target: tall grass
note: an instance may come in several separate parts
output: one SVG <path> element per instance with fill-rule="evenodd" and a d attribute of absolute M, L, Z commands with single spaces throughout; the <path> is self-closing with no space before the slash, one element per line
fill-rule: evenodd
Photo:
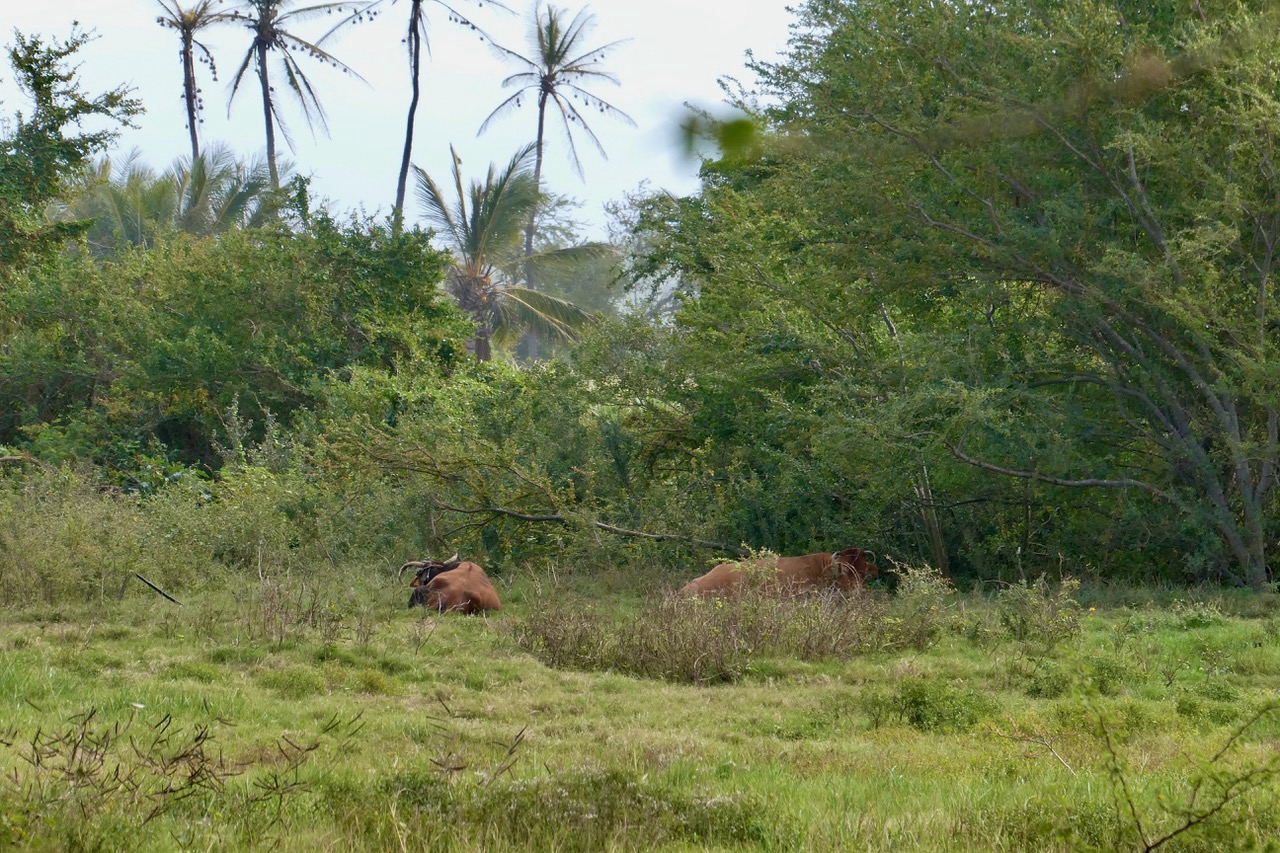
<path fill-rule="evenodd" d="M 636 608 L 601 600 L 585 612 L 529 580 L 517 580 L 511 607 L 489 620 L 409 612 L 400 586 L 335 574 L 264 580 L 239 572 L 226 587 L 194 590 L 180 609 L 139 592 L 97 604 L 40 605 L 0 611 L 0 845 L 32 849 L 379 849 L 400 850 L 981 849 L 1090 850 L 1143 849 L 1135 814 L 1149 843 L 1187 826 L 1161 850 L 1258 849 L 1280 832 L 1280 791 L 1273 760 L 1280 715 L 1267 710 L 1280 655 L 1280 636 L 1268 624 L 1202 608 L 1080 611 L 1080 634 L 1050 648 L 1001 628 L 1003 600 L 938 590 L 830 599 L 711 601 L 664 600 Z M 693 642 L 712 642 L 717 633 L 732 635 L 740 675 L 713 683 L 706 668 L 673 678 Z M 556 644 L 564 666 L 545 666 L 515 640 L 538 621 L 582 629 Z M 971 640 L 966 627 L 979 618 L 1001 634 L 997 643 Z M 650 674 L 624 672 L 626 655 L 645 653 Z M 1162 661 L 1175 656 L 1187 662 L 1167 684 Z"/>
<path fill-rule="evenodd" d="M 711 684 L 735 681 L 750 673 L 756 662 L 769 658 L 788 658 L 801 661 L 838 661 L 876 652 L 926 649 L 939 637 L 935 611 L 906 599 L 896 605 L 884 596 L 863 593 L 850 596 L 836 593 L 806 596 L 782 597 L 751 589 L 737 598 L 692 598 L 672 593 L 664 595 L 623 621 L 584 602 L 551 595 L 553 603 L 539 606 L 511 629 L 516 643 L 549 666 L 585 670 L 605 670 L 681 683 Z"/>

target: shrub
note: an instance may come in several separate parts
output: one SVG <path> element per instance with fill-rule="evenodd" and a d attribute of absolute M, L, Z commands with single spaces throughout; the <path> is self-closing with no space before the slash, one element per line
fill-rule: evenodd
<path fill-rule="evenodd" d="M 1038 661 L 1034 670 L 1028 678 L 1026 689 L 1027 696 L 1049 699 L 1059 698 L 1069 692 L 1073 686 L 1072 675 L 1052 659 L 1045 658 Z"/>
<path fill-rule="evenodd" d="M 982 718 L 994 710 L 994 703 L 989 698 L 970 690 L 954 687 L 943 681 L 915 678 L 906 680 L 901 684 L 892 705 L 901 720 L 922 731 L 962 732 L 968 730 Z"/>
<path fill-rule="evenodd" d="M 1079 581 L 1073 578 L 1063 578 L 1054 586 L 1043 574 L 1031 584 L 1024 580 L 1001 589 L 996 598 L 996 605 L 1001 625 L 1012 638 L 1020 642 L 1038 644 L 1048 650 L 1063 642 L 1078 637 L 1082 629 L 1080 609 L 1073 596 L 1079 588 Z"/>
<path fill-rule="evenodd" d="M 142 502 L 135 497 L 99 489 L 88 477 L 67 469 L 41 468 L 10 474 L 0 473 L 0 605 L 94 601 L 116 596 L 123 580 L 139 570 L 165 588 L 180 589 L 198 575 L 204 562 L 178 542 L 146 543 L 148 529 Z"/>
<path fill-rule="evenodd" d="M 1134 675 L 1133 669 L 1122 661 L 1110 656 L 1100 655 L 1089 656 L 1086 662 L 1090 684 L 1100 694 L 1104 696 L 1113 696 L 1120 692 L 1122 688 Z"/>
<path fill-rule="evenodd" d="M 951 581 L 938 570 L 927 564 L 915 567 L 893 561 L 898 579 L 896 593 L 899 600 L 931 606 L 940 606 L 945 604 L 949 598 L 955 594 L 955 588 Z"/>
<path fill-rule="evenodd" d="M 956 592 L 951 582 L 938 570 L 927 564 L 914 567 L 894 562 L 898 582 L 895 601 L 892 608 L 893 612 L 901 617 L 900 629 L 904 646 L 922 651 L 936 644 L 950 616 L 950 604 Z"/>
<path fill-rule="evenodd" d="M 1187 601 L 1179 599 L 1174 602 L 1172 610 L 1181 627 L 1185 629 L 1197 629 L 1220 624 L 1223 620 L 1223 614 L 1219 605 L 1211 601 L 1201 601 L 1197 600 Z"/>
<path fill-rule="evenodd" d="M 907 646 L 914 630 L 911 621 L 889 616 L 882 599 L 869 595 L 780 598 L 750 592 L 737 599 L 693 599 L 674 595 L 663 598 L 621 623 L 587 606 L 562 604 L 539 609 L 513 628 L 515 642 L 549 666 L 590 670 L 608 670 L 678 682 L 703 684 L 736 681 L 748 673 L 754 660 L 767 657 L 790 657 L 802 660 L 842 660 L 858 654 Z"/>

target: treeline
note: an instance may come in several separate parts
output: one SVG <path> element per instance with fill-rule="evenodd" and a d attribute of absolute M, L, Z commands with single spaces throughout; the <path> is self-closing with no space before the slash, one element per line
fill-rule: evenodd
<path fill-rule="evenodd" d="M 742 546 L 797 553 L 857 545 L 909 564 L 930 563 L 962 581 L 1056 576 L 1269 584 L 1268 551 L 1276 536 L 1275 469 L 1280 440 L 1271 267 L 1280 232 L 1280 188 L 1270 159 L 1280 120 L 1273 73 L 1278 23 L 1269 6 L 1160 5 L 850 3 L 816 0 L 799 7 L 789 54 L 754 66 L 761 88 L 737 100 L 756 128 L 712 121 L 724 155 L 706 164 L 699 195 L 635 200 L 621 248 L 634 311 L 587 325 L 550 360 L 475 359 L 484 323 L 458 296 L 470 270 L 464 240 L 439 253 L 420 231 L 313 210 L 300 184 L 269 222 L 206 237 L 171 233 L 125 253 L 98 258 L 44 213 L 63 189 L 55 180 L 42 200 L 6 184 L 0 302 L 0 435 L 5 463 L 0 550 L 29 568 L 0 582 L 5 601 L 40 590 L 37 555 L 69 534 L 34 535 L 19 521 L 37 500 L 45 517 L 67 519 L 89 505 L 128 516 L 129 541 L 197 543 L 199 565 L 262 572 L 390 563 L 458 549 L 496 565 L 691 567 Z M 3 144 L 5 175 L 22 156 L 23 126 Z M 513 305 L 526 297 L 499 275 L 495 284 Z M 82 487 L 50 487 L 72 475 Z"/>

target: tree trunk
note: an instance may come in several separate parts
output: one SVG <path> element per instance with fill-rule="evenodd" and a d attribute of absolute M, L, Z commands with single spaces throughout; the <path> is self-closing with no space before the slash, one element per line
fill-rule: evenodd
<path fill-rule="evenodd" d="M 258 59 L 258 74 L 261 85 L 266 133 L 267 156 L 272 189 L 279 189 L 279 175 L 276 156 L 274 126 L 271 93 L 267 63 L 267 44 L 260 41 L 257 47 Z"/>
<path fill-rule="evenodd" d="M 408 47 L 410 55 L 412 95 L 406 124 L 405 139 L 398 178 L 395 203 L 393 210 L 393 230 L 398 234 L 403 227 L 404 207 L 407 184 L 407 178 L 410 165 L 416 112 L 420 97 L 421 13 L 421 0 L 413 0 L 408 33 Z"/>
<path fill-rule="evenodd" d="M 545 112 L 548 94 L 544 91 L 539 94 L 534 178 L 536 188 L 541 191 L 540 180 L 544 157 L 544 144 Z M 530 259 L 534 253 L 534 241 L 536 226 L 537 206 L 530 213 L 525 232 L 525 258 Z M 528 357 L 532 360 L 539 358 L 539 349 L 537 331 L 532 329 L 527 333 L 528 347 Z M 535 278 L 532 263 L 526 259 L 525 268 L 526 286 L 531 290 L 536 290 Z"/>
<path fill-rule="evenodd" d="M 490 340 L 491 330 L 486 327 L 479 327 L 472 342 L 473 350 L 477 361 L 484 362 L 491 360 L 492 356 L 492 352 Z"/>
<path fill-rule="evenodd" d="M 189 32 L 183 32 L 184 93 L 186 104 L 188 125 L 192 155 L 192 168 L 199 157 L 198 124 L 198 96 L 195 79 L 193 34 Z"/>

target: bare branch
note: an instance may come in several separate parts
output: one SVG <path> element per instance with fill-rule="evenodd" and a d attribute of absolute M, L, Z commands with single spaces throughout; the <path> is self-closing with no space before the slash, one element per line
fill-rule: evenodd
<path fill-rule="evenodd" d="M 1038 473 L 1007 468 L 979 460 L 964 453 L 959 446 L 947 442 L 946 446 L 951 453 L 963 462 L 979 468 L 1008 476 L 1072 488 L 1103 487 L 1119 488 L 1130 487 L 1138 488 L 1149 493 L 1170 501 L 1175 501 L 1174 495 L 1149 483 L 1131 478 L 1111 479 L 1092 478 L 1080 479 L 1066 479 Z"/>

